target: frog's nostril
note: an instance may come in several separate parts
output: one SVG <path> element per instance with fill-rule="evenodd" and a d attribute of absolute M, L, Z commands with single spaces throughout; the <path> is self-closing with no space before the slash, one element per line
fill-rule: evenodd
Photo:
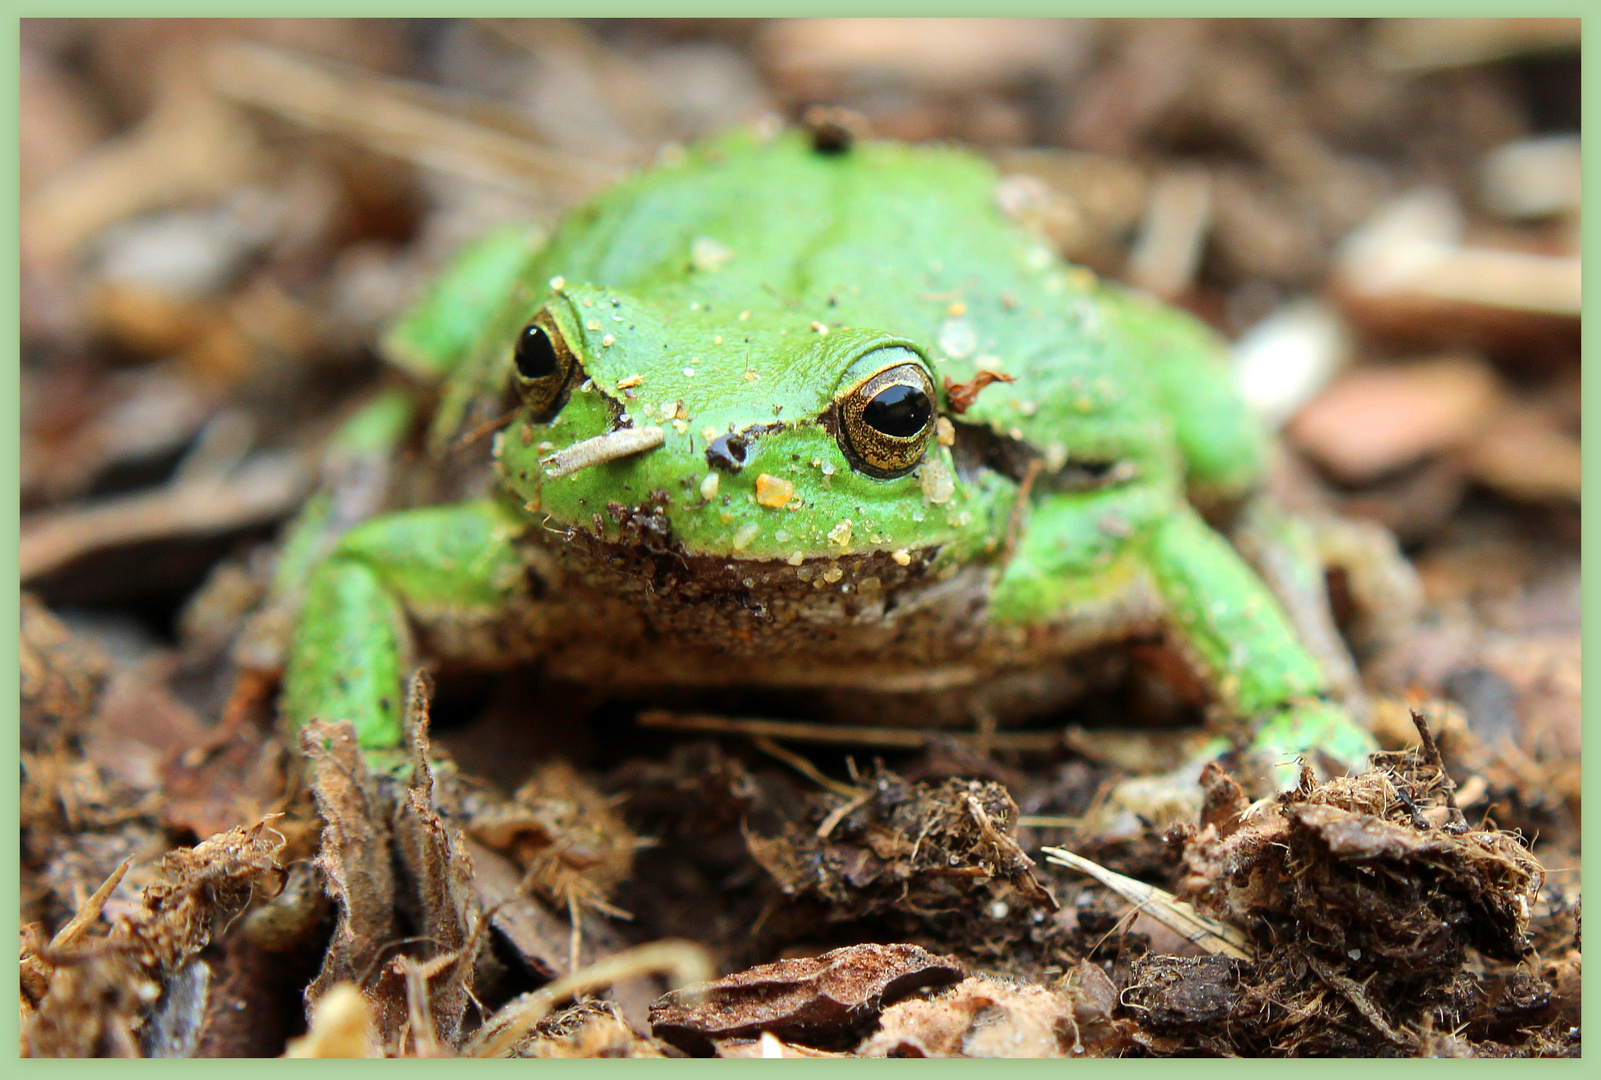
<path fill-rule="evenodd" d="M 740 471 L 749 461 L 750 442 L 738 433 L 729 433 L 717 437 L 708 444 L 705 455 L 709 465 L 722 471 L 733 473 Z"/>

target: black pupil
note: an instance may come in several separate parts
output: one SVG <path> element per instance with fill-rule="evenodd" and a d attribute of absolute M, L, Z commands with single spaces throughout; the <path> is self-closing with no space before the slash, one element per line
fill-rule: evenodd
<path fill-rule="evenodd" d="M 558 360 L 555 348 L 547 331 L 540 326 L 532 325 L 524 329 L 518 339 L 515 350 L 515 361 L 518 372 L 524 379 L 538 379 L 554 375 L 558 368 Z"/>
<path fill-rule="evenodd" d="M 862 418 L 869 425 L 885 435 L 901 438 L 911 438 L 919 434 L 929 421 L 932 411 L 928 395 L 919 388 L 904 384 L 895 384 L 879 392 L 864 407 Z"/>

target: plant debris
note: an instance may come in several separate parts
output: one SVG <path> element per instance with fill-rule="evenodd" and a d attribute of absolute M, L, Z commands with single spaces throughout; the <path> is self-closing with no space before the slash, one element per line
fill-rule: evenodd
<path fill-rule="evenodd" d="M 485 922 L 473 886 L 473 868 L 462 831 L 447 824 L 436 807 L 427 733 L 428 683 L 421 675 L 414 680 L 407 712 L 407 728 L 412 746 L 410 778 L 402 791 L 372 775 L 349 724 L 311 723 L 301 740 L 313 772 L 312 789 L 324 824 L 318 865 L 338 906 L 339 920 L 318 976 L 305 991 L 312 1008 L 335 987 L 353 982 L 368 1000 L 377 1045 L 392 1048 L 408 1035 L 420 1052 L 427 1047 L 458 1044 L 472 991 Z M 409 924 L 411 949 L 396 953 L 402 917 Z"/>
<path fill-rule="evenodd" d="M 986 387 L 995 383 L 1011 383 L 1015 381 L 1015 376 L 986 369 L 979 369 L 969 382 L 958 384 L 946 377 L 943 384 L 951 412 L 959 415 L 965 413 L 975 403 L 980 392 Z"/>
<path fill-rule="evenodd" d="M 144 888 L 139 904 L 125 908 L 109 926 L 100 926 L 106 901 L 126 871 L 126 861 L 86 903 L 83 909 L 46 944 L 23 945 L 23 1051 L 26 1057 L 145 1056 L 165 1043 L 162 1035 L 179 1007 L 172 999 L 203 994 L 207 977 L 194 971 L 205 962 L 195 959 L 218 932 L 246 907 L 258 890 L 270 892 L 282 870 L 278 857 L 285 839 L 263 822 L 213 836 L 197 847 L 172 851 L 161 859 L 160 878 Z"/>
<path fill-rule="evenodd" d="M 535 1058 L 658 1058 L 666 1055 L 655 1041 L 636 1032 L 614 1003 L 591 1000 L 574 1005 L 539 1022 L 517 1047 L 515 1057 Z"/>
<path fill-rule="evenodd" d="M 883 1012 L 879 1030 L 857 1047 L 863 1057 L 947 1057 L 1020 1058 L 1080 1056 L 1093 1057 L 1113 1056 L 1126 1047 L 1125 1023 L 1113 1019 L 1119 1003 L 1116 987 L 1099 967 L 1086 962 L 1052 985 L 1007 982 L 993 977 L 972 976 L 946 990 L 896 1003 Z"/>
<path fill-rule="evenodd" d="M 816 822 L 791 823 L 778 838 L 746 834 L 752 857 L 770 873 L 786 897 L 824 902 L 831 921 L 888 913 L 914 920 L 929 920 L 981 907 L 1008 905 L 1054 911 L 1059 905 L 1033 872 L 1034 861 L 1025 854 L 1015 838 L 1017 807 L 1003 786 L 989 781 L 951 779 L 938 784 L 912 783 L 884 770 L 849 798 L 834 795 L 818 796 L 817 809 L 827 808 Z"/>
<path fill-rule="evenodd" d="M 1152 1049 L 1260 1054 L 1267 1044 L 1292 1054 L 1354 1054 L 1377 1038 L 1389 1054 L 1422 1052 L 1425 1031 L 1461 1031 L 1508 992 L 1500 985 L 1533 950 L 1527 930 L 1546 875 L 1520 836 L 1494 829 L 1473 829 L 1463 823 L 1427 725 L 1419 718 L 1423 750 L 1382 756 L 1374 773 L 1317 784 L 1309 779 L 1271 804 L 1206 823 L 1186 840 L 1180 893 L 1204 910 L 1274 944 L 1256 962 L 1235 957 L 1153 958 L 1136 963 L 1128 999 L 1158 1036 Z M 1536 1038 L 1550 1050 L 1564 1045 L 1568 1035 L 1549 1028 Z M 1549 1022 L 1540 989 L 1541 1006 L 1525 1010 L 1524 1021 Z"/>

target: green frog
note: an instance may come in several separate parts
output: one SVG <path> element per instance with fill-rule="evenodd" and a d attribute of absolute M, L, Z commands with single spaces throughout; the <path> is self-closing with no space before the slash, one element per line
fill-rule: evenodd
<path fill-rule="evenodd" d="M 1293 560 L 1272 589 L 1225 534 L 1260 498 L 1266 438 L 1235 389 L 1221 343 L 1199 321 L 1070 266 L 1001 210 L 994 167 L 962 149 L 749 130 L 668 156 L 573 211 L 549 238 L 512 228 L 472 245 L 386 335 L 384 354 L 433 395 L 426 442 L 455 475 L 446 504 L 412 506 L 341 525 L 326 503 L 298 526 L 280 579 L 298 609 L 284 667 L 282 711 L 290 724 L 345 718 L 374 752 L 402 741 L 403 681 L 422 658 L 488 667 L 537 662 L 553 677 L 622 690 L 709 688 L 834 703 L 838 716 L 925 727 L 1001 723 L 1058 712 L 1082 686 L 1086 659 L 1154 634 L 1176 649 L 1207 689 L 1215 731 L 1237 747 L 1361 762 L 1373 744 L 1349 708 L 1350 666 L 1323 613 L 1301 617 L 1285 580 L 1322 581 L 1322 568 Z M 350 425 L 345 446 L 390 447 L 406 429 L 414 395 L 388 395 Z"/>

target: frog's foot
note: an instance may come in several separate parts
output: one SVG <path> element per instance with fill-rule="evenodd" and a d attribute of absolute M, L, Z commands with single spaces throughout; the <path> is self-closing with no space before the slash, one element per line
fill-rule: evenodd
<path fill-rule="evenodd" d="M 1144 830 L 1182 821 L 1197 822 L 1205 797 L 1199 780 L 1206 766 L 1220 759 L 1227 761 L 1226 771 L 1248 791 L 1260 795 L 1295 788 L 1308 768 L 1317 780 L 1364 770 L 1378 746 L 1372 735 L 1338 705 L 1316 699 L 1303 699 L 1286 705 L 1265 717 L 1243 748 L 1222 733 L 1202 743 L 1178 766 L 1165 773 L 1127 778 L 1117 783 L 1095 810 L 1085 827 L 1101 838 L 1131 836 Z"/>
<path fill-rule="evenodd" d="M 1286 514 L 1265 496 L 1259 496 L 1243 507 L 1228 536 L 1278 601 L 1300 641 L 1319 662 L 1334 691 L 1343 697 L 1360 691 L 1360 679 L 1355 661 L 1338 629 L 1331 606 L 1324 566 L 1313 529 L 1305 519 Z"/>
<path fill-rule="evenodd" d="M 1413 565 L 1404 557 L 1392 532 L 1377 523 L 1324 514 L 1307 517 L 1307 526 L 1320 563 L 1339 571 L 1342 591 L 1355 613 L 1346 630 L 1359 653 L 1381 648 L 1407 637 L 1421 615 L 1423 603 L 1422 583 Z"/>
<path fill-rule="evenodd" d="M 1378 746 L 1372 735 L 1338 705 L 1317 699 L 1302 699 L 1276 710 L 1260 721 L 1243 752 L 1244 760 L 1255 763 L 1256 770 L 1269 777 L 1277 790 L 1288 790 L 1298 782 L 1303 764 L 1320 777 L 1363 771 Z"/>

